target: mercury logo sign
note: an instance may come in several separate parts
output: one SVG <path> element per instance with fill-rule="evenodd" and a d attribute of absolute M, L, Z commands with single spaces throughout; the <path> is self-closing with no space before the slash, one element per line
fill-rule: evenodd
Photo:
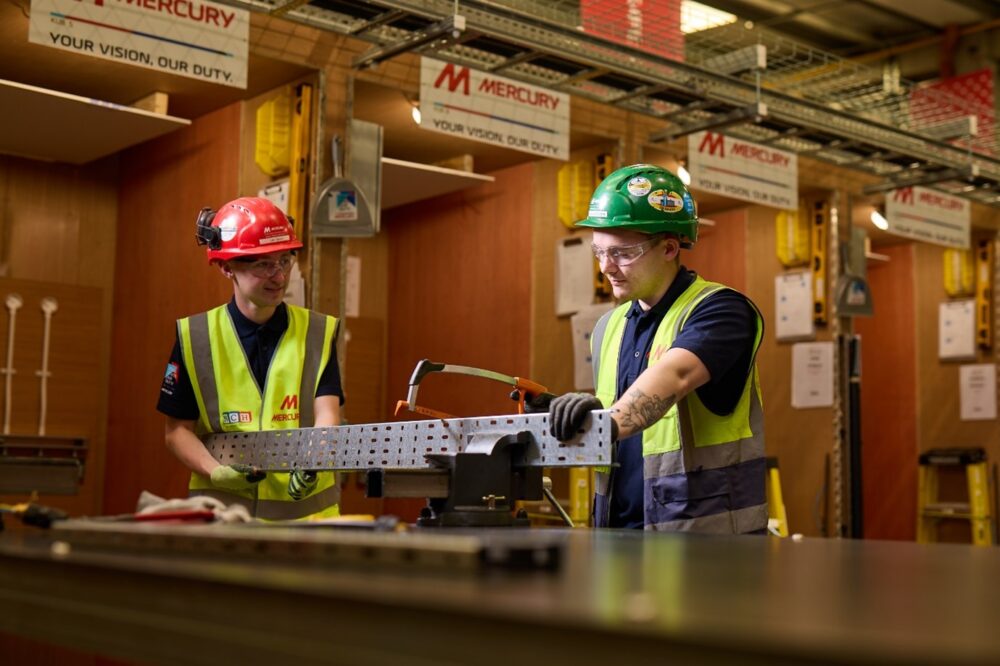
<path fill-rule="evenodd" d="M 476 93 L 514 100 L 518 103 L 554 111 L 558 107 L 560 99 L 555 95 L 504 80 L 484 76 L 479 82 Z M 470 69 L 466 67 L 456 68 L 454 64 L 449 63 L 441 71 L 434 84 L 434 88 L 440 88 L 446 82 L 448 91 L 454 93 L 461 84 L 463 95 L 470 95 Z"/>
<path fill-rule="evenodd" d="M 900 202 L 904 204 L 911 205 L 914 203 L 914 195 L 912 187 L 908 187 L 894 190 L 892 196 L 894 201 Z"/>
<path fill-rule="evenodd" d="M 724 135 L 710 132 L 706 132 L 704 137 L 699 145 L 698 152 L 703 153 L 707 146 L 709 155 L 715 155 L 717 151 L 720 157 L 725 158 L 725 152 Z"/>
<path fill-rule="evenodd" d="M 470 77 L 470 70 L 466 67 L 461 67 L 457 75 L 455 71 L 455 65 L 452 63 L 448 63 L 439 75 L 434 85 L 435 88 L 440 88 L 443 82 L 447 79 L 448 92 L 455 92 L 456 88 L 461 84 L 463 87 L 463 95 L 469 95 Z"/>
<path fill-rule="evenodd" d="M 297 409 L 298 407 L 298 394 L 291 394 L 285 396 L 281 404 L 280 410 Z"/>
<path fill-rule="evenodd" d="M 219 8 L 207 5 L 190 0 L 117 0 L 118 3 L 136 7 L 177 17 L 224 28 L 228 28 L 236 16 L 235 12 L 227 12 Z M 105 0 L 75 0 L 79 2 L 88 2 L 101 7 L 105 6 Z"/>

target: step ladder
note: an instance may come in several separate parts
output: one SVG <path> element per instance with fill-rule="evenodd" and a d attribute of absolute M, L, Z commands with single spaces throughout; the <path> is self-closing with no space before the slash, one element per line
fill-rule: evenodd
<path fill-rule="evenodd" d="M 937 525 L 942 520 L 966 520 L 970 522 L 973 544 L 979 546 L 993 545 L 993 534 L 991 510 L 991 499 L 985 450 L 981 448 L 944 448 L 929 450 L 919 456 L 918 485 L 917 543 L 937 542 Z M 968 502 L 947 502 L 939 500 L 939 469 L 946 467 L 963 466 L 966 471 Z"/>
<path fill-rule="evenodd" d="M 788 526 L 786 512 L 782 494 L 778 462 L 777 457 L 766 457 L 767 472 L 766 497 L 768 508 L 768 533 L 775 536 L 788 537 Z"/>

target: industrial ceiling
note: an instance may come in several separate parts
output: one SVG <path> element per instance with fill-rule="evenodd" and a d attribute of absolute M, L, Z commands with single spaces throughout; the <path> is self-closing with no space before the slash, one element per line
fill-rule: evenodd
<path fill-rule="evenodd" d="M 929 185 L 985 204 L 1000 206 L 1000 149 L 995 128 L 993 105 L 910 80 L 879 57 L 877 66 L 868 65 L 864 54 L 887 54 L 914 44 L 931 44 L 999 26 L 1000 4 L 985 0 L 842 0 L 834 2 L 795 0 L 711 0 L 714 9 L 692 3 L 684 7 L 686 28 L 662 29 L 673 17 L 656 17 L 646 2 L 641 13 L 629 12 L 630 2 L 505 0 L 225 0 L 225 4 L 274 15 L 371 42 L 374 46 L 355 61 L 356 68 L 368 68 L 403 52 L 417 52 L 642 113 L 663 120 L 663 128 L 648 138 L 653 143 L 711 129 L 879 176 L 883 182 L 870 188 L 870 193 L 911 185 Z M 650 28 L 636 31 L 635 19 Z"/>

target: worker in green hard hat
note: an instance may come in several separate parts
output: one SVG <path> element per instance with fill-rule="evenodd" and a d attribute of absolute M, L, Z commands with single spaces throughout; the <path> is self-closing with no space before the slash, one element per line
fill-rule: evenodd
<path fill-rule="evenodd" d="M 598 321 L 591 338 L 596 395 L 574 392 L 555 397 L 550 404 L 551 434 L 563 441 L 573 438 L 591 410 L 610 408 L 618 441 L 613 468 L 599 471 L 594 508 L 596 526 L 727 534 L 766 533 L 765 456 L 761 397 L 754 359 L 762 337 L 764 319 L 749 298 L 721 284 L 710 282 L 679 264 L 680 249 L 692 247 L 697 239 L 698 219 L 696 203 L 687 187 L 670 171 L 654 165 L 640 164 L 617 169 L 598 186 L 590 203 L 588 217 L 575 226 L 593 229 L 592 249 L 620 304 Z"/>

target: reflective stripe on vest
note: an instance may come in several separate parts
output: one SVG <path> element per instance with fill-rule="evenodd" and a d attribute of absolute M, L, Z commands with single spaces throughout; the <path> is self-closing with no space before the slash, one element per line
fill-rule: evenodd
<path fill-rule="evenodd" d="M 328 508 L 339 503 L 340 489 L 338 485 L 334 485 L 296 501 L 272 500 L 258 500 L 234 494 L 226 490 L 215 488 L 203 488 L 189 490 L 189 496 L 207 496 L 218 500 L 229 506 L 236 504 L 243 506 L 253 515 L 264 520 L 296 520 L 318 515 L 330 517 L 324 513 Z"/>
<path fill-rule="evenodd" d="M 757 531 L 766 527 L 767 516 L 764 489 L 765 469 L 762 410 L 757 372 L 755 364 L 749 373 L 739 402 L 731 414 L 719 417 L 707 409 L 695 392 L 691 392 L 660 419 L 643 431 L 644 499 L 644 528 L 715 533 L 741 533 Z M 668 351 L 693 309 L 708 296 L 725 287 L 696 277 L 695 281 L 679 296 L 657 328 L 647 363 L 654 363 Z M 599 355 L 601 371 L 597 383 L 597 394 L 607 408 L 616 401 L 618 361 L 629 303 L 625 303 L 614 310 L 607 323 Z M 595 518 L 599 524 L 607 525 L 608 497 L 608 478 L 597 483 L 604 496 L 595 499 Z M 757 323 L 753 354 L 754 359 L 762 337 L 762 318 L 754 305 Z"/>
<path fill-rule="evenodd" d="M 208 312 L 178 321 L 178 328 L 185 367 L 190 377 L 200 411 L 198 433 L 290 429 L 314 422 L 314 399 L 321 369 L 329 362 L 330 348 L 337 329 L 337 319 L 288 305 L 288 326 L 274 352 L 263 387 L 258 387 L 227 307 L 223 305 Z M 326 517 L 339 515 L 334 472 L 319 472 L 315 490 L 302 500 L 294 501 L 287 493 L 289 473 L 272 472 L 252 490 L 236 491 L 216 488 L 203 476 L 192 473 L 189 488 L 193 493 L 206 491 L 228 503 L 237 502 L 249 507 L 254 516 L 271 519 L 297 519 L 311 516 Z M 240 462 L 235 460 L 219 460 L 223 465 Z"/>

